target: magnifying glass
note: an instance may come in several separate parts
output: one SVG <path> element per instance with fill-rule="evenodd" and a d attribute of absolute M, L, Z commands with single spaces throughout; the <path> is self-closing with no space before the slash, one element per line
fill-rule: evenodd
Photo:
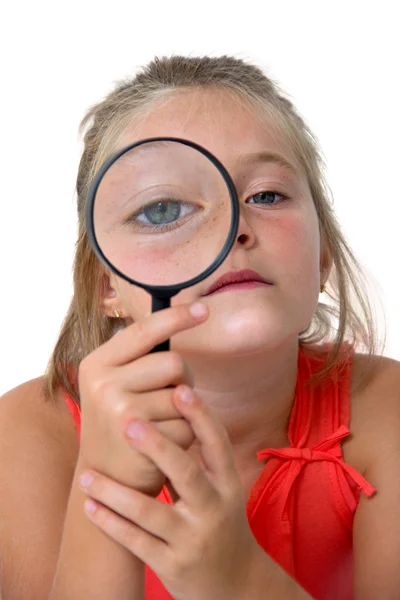
<path fill-rule="evenodd" d="M 152 312 L 169 307 L 171 298 L 183 289 L 196 284 L 211 275 L 222 263 L 235 243 L 239 220 L 239 205 L 235 187 L 227 171 L 217 158 L 204 148 L 188 140 L 167 137 L 144 139 L 116 152 L 102 165 L 89 190 L 86 208 L 86 221 L 89 240 L 97 257 L 118 276 L 150 293 L 152 297 Z M 153 348 L 153 351 L 169 350 L 169 340 Z"/>

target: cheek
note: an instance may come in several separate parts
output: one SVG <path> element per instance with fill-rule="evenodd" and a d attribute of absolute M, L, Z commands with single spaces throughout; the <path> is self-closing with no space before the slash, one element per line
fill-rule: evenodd
<path fill-rule="evenodd" d="M 291 279 L 309 278 L 319 274 L 320 250 L 320 239 L 317 215 L 311 211 L 307 213 L 295 213 L 276 216 L 273 221 L 269 220 L 264 229 L 264 245 L 268 255 L 272 255 L 281 271 L 282 276 L 286 272 Z"/>
<path fill-rule="evenodd" d="M 179 228 L 169 235 L 157 236 L 133 247 L 126 244 L 123 252 L 119 252 L 118 257 L 114 262 L 120 270 L 136 281 L 149 285 L 169 286 L 185 282 L 196 277 L 211 266 L 221 251 L 228 237 L 230 221 L 226 224 L 226 219 L 224 215 L 220 219 L 208 217 L 183 227 Z"/>

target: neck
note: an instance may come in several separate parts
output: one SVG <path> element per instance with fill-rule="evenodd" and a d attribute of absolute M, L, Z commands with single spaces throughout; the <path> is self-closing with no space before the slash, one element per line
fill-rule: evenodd
<path fill-rule="evenodd" d="M 260 354 L 230 357 L 221 357 L 213 356 L 206 362 L 199 356 L 190 356 L 186 358 L 195 376 L 195 391 L 212 410 L 227 431 L 235 454 L 245 460 L 261 448 L 287 445 L 287 429 L 294 398 L 297 376 L 298 352 L 298 339 L 280 347 Z M 193 452 L 200 448 L 195 442 Z"/>

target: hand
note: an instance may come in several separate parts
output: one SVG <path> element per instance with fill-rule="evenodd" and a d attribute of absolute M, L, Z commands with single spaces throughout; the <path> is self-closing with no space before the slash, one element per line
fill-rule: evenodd
<path fill-rule="evenodd" d="M 182 393 L 192 391 L 185 386 L 179 386 L 174 396 L 177 408 L 189 422 L 200 443 L 204 469 L 190 455 L 168 439 L 149 423 L 138 423 L 137 434 L 143 433 L 141 439 L 128 441 L 131 446 L 150 459 L 169 479 L 179 498 L 174 505 L 167 505 L 136 490 L 125 487 L 99 473 L 92 472 L 93 481 L 83 489 L 89 497 L 84 506 L 94 507 L 94 512 L 86 512 L 93 523 L 143 561 L 156 573 L 175 600 L 220 600 L 246 597 L 252 564 L 262 551 L 252 534 L 247 520 L 244 490 L 234 464 L 232 448 L 225 429 L 212 414 L 209 408 L 195 395 L 190 403 L 182 402 Z"/>
<path fill-rule="evenodd" d="M 77 468 L 94 468 L 124 485 L 135 488 L 156 497 L 165 483 L 165 475 L 145 454 L 128 447 L 123 434 L 126 424 L 133 419 L 144 419 L 151 422 L 158 432 L 179 446 L 187 448 L 194 442 L 193 430 L 176 408 L 172 400 L 175 386 L 184 383 L 192 384 L 193 379 L 188 367 L 180 355 L 173 351 L 147 354 L 153 347 L 179 332 L 196 326 L 206 320 L 207 313 L 197 317 L 191 313 L 188 305 L 180 305 L 154 313 L 140 323 L 136 322 L 117 334 L 81 361 L 78 378 L 81 402 L 82 418 L 80 451 Z"/>

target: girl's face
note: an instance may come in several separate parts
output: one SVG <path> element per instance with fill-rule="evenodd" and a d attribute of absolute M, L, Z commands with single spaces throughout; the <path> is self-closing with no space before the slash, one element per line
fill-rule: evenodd
<path fill-rule="evenodd" d="M 171 342 L 171 347 L 185 354 L 245 355 L 273 349 L 279 345 L 294 339 L 308 326 L 316 309 L 322 276 L 320 266 L 322 262 L 318 219 L 307 181 L 286 139 L 267 123 L 265 119 L 257 118 L 236 100 L 224 91 L 198 90 L 179 94 L 152 112 L 138 124 L 137 119 L 121 140 L 121 147 L 141 139 L 160 136 L 184 138 L 201 145 L 214 154 L 228 170 L 237 190 L 240 206 L 240 223 L 236 242 L 226 259 L 211 276 L 194 286 L 182 291 L 172 299 L 171 304 L 189 303 L 200 299 L 209 306 L 210 317 L 204 324 L 175 336 Z M 135 321 L 143 319 L 151 311 L 151 297 L 147 292 L 110 274 L 111 286 L 118 292 L 113 307 L 123 309 L 124 316 Z M 203 297 L 210 285 L 226 272 L 252 269 L 273 285 L 223 292 Z M 259 202 L 261 192 L 269 192 L 269 204 Z M 187 260 L 196 260 L 188 255 Z"/>

